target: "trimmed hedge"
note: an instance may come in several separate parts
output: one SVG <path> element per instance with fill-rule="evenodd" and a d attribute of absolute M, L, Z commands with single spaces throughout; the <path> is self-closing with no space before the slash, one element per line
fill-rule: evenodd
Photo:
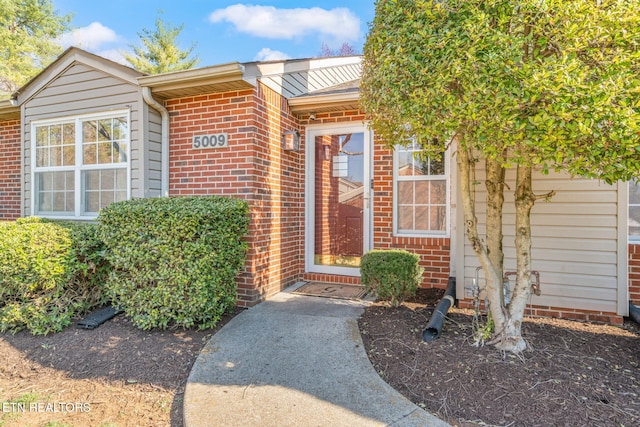
<path fill-rule="evenodd" d="M 101 284 L 105 279 L 109 267 L 103 258 L 104 248 L 97 236 L 97 224 L 57 222 L 32 217 L 19 219 L 13 222 L 0 222 L 0 331 L 16 332 L 24 328 L 35 334 L 45 334 L 62 330 L 75 316 L 83 314 L 106 301 Z"/>
<path fill-rule="evenodd" d="M 135 325 L 143 329 L 164 328 L 171 324 L 189 327 L 196 325 L 203 329 L 215 326 L 223 314 L 235 307 L 237 291 L 235 277 L 244 265 L 247 247 L 243 240 L 249 225 L 248 206 L 245 201 L 215 196 L 172 198 L 136 199 L 115 203 L 102 210 L 98 218 L 100 234 L 108 249 L 106 256 L 113 267 L 105 286 L 107 294 L 115 306 L 125 311 Z"/>
<path fill-rule="evenodd" d="M 372 250 L 364 255 L 361 262 L 361 280 L 368 292 L 374 291 L 380 299 L 389 300 L 393 306 L 398 306 L 407 298 L 415 294 L 422 280 L 423 268 L 419 266 L 419 255 L 400 250 Z"/>

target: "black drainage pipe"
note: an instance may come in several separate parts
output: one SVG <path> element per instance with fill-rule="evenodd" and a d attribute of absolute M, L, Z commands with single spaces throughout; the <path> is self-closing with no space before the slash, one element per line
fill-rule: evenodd
<path fill-rule="evenodd" d="M 448 284 L 443 297 L 436 307 L 432 316 L 426 328 L 423 332 L 423 339 L 427 342 L 431 342 L 440 337 L 445 317 L 449 309 L 455 303 L 455 295 L 456 281 L 455 277 L 449 277 Z"/>
<path fill-rule="evenodd" d="M 630 300 L 629 303 L 629 315 L 636 323 L 640 324 L 640 307 L 635 306 Z"/>
<path fill-rule="evenodd" d="M 108 320 L 109 320 L 117 315 L 123 311 L 121 311 L 116 309 L 111 306 L 108 306 L 100 310 L 77 322 L 77 327 L 83 329 L 87 329 L 92 330 L 96 328 Z"/>

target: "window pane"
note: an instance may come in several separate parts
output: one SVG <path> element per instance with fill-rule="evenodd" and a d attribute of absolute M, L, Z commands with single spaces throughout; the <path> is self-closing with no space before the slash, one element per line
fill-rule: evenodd
<path fill-rule="evenodd" d="M 115 194 L 115 202 L 125 201 L 127 197 L 127 195 L 126 191 L 116 191 Z"/>
<path fill-rule="evenodd" d="M 124 190 L 126 193 L 127 185 L 126 179 L 127 175 L 127 171 L 124 169 L 117 169 L 116 172 L 116 177 L 115 175 L 116 181 L 115 188 L 119 190 Z"/>
<path fill-rule="evenodd" d="M 640 206 L 632 206 L 629 210 L 629 221 L 628 219 L 629 227 L 629 235 L 635 238 L 640 236 Z"/>
<path fill-rule="evenodd" d="M 415 199 L 415 203 L 418 204 L 425 205 L 429 203 L 429 198 L 430 188 L 431 184 L 430 181 L 416 181 L 415 184 L 416 190 Z"/>
<path fill-rule="evenodd" d="M 83 164 L 87 165 L 88 164 L 96 164 L 97 162 L 97 148 L 96 144 L 91 143 L 89 144 L 83 144 Z"/>
<path fill-rule="evenodd" d="M 100 188 L 100 178 L 99 171 L 88 171 L 84 173 L 85 177 L 85 189 L 88 190 L 99 190 Z"/>
<path fill-rule="evenodd" d="M 50 166 L 62 166 L 62 147 L 52 147 L 49 152 L 50 158 Z"/>
<path fill-rule="evenodd" d="M 430 169 L 429 171 L 430 175 L 444 175 L 445 173 L 444 160 L 444 156 L 443 156 L 438 160 L 431 159 L 430 162 Z"/>
<path fill-rule="evenodd" d="M 83 125 L 83 142 L 96 142 L 97 140 L 96 122 L 94 121 L 84 121 L 82 127 Z"/>
<path fill-rule="evenodd" d="M 45 167 L 49 165 L 49 150 L 50 149 L 46 148 L 37 147 L 36 150 L 36 167 Z"/>
<path fill-rule="evenodd" d="M 101 193 L 100 209 L 108 206 L 114 202 L 114 192 L 112 191 L 106 191 Z"/>
<path fill-rule="evenodd" d="M 73 171 L 63 171 L 61 172 L 52 172 L 36 173 L 35 192 L 36 190 L 36 213 L 41 213 L 61 215 L 73 215 L 74 211 L 74 196 L 73 175 Z"/>
<path fill-rule="evenodd" d="M 430 230 L 429 221 L 429 208 L 426 206 L 417 206 L 415 209 L 415 216 L 416 214 L 415 223 L 415 230 L 426 231 Z"/>
<path fill-rule="evenodd" d="M 75 165 L 75 146 L 73 145 L 66 145 L 68 146 L 63 146 L 63 165 L 67 165 L 71 166 Z"/>
<path fill-rule="evenodd" d="M 98 121 L 98 141 L 110 141 L 114 139 L 112 129 L 111 123 L 111 119 L 104 119 Z"/>
<path fill-rule="evenodd" d="M 70 145 L 75 145 L 75 125 L 72 123 L 68 123 L 63 125 L 64 126 L 63 133 L 63 144 Z"/>
<path fill-rule="evenodd" d="M 62 126 L 58 125 L 54 125 L 56 126 L 52 126 L 49 128 L 50 138 L 50 145 L 56 146 L 62 144 Z"/>
<path fill-rule="evenodd" d="M 120 143 L 114 143 L 114 163 L 126 163 L 127 161 L 127 148 L 128 148 L 127 144 L 123 142 L 118 142 Z"/>
<path fill-rule="evenodd" d="M 41 127 L 36 127 L 36 146 L 38 147 L 45 146 L 49 145 L 48 138 L 48 126 L 39 126 Z"/>
<path fill-rule="evenodd" d="M 86 192 L 85 199 L 85 210 L 88 212 L 97 212 L 100 208 L 100 193 L 97 191 Z"/>
<path fill-rule="evenodd" d="M 414 229 L 413 222 L 413 206 L 399 206 L 397 210 L 398 214 L 398 230 L 409 231 Z"/>
<path fill-rule="evenodd" d="M 636 204 L 640 205 L 640 184 L 639 180 L 634 182 L 630 182 L 629 185 L 629 204 Z"/>
<path fill-rule="evenodd" d="M 115 171 L 113 170 L 105 170 L 101 172 L 101 189 L 104 190 L 113 190 L 114 188 L 115 176 Z"/>
<path fill-rule="evenodd" d="M 125 140 L 127 137 L 127 133 L 128 129 L 126 117 L 119 117 L 114 119 L 113 128 L 113 138 L 116 140 Z"/>
<path fill-rule="evenodd" d="M 430 222 L 430 230 L 446 231 L 446 206 L 438 206 L 430 208 L 430 215 L 431 213 Z"/>
<path fill-rule="evenodd" d="M 398 203 L 402 205 L 411 204 L 413 203 L 414 195 L 414 191 L 413 187 L 414 183 L 413 181 L 399 181 L 398 184 Z"/>
<path fill-rule="evenodd" d="M 100 170 L 83 171 L 84 190 L 85 194 L 84 201 L 84 213 L 96 214 L 101 209 L 116 201 L 126 200 L 126 169 L 106 169 Z"/>
<path fill-rule="evenodd" d="M 412 176 L 412 168 L 413 164 L 412 157 L 412 153 L 405 151 L 401 151 L 397 153 L 399 161 L 398 162 L 398 176 Z"/>
<path fill-rule="evenodd" d="M 628 235 L 634 240 L 640 240 L 640 181 L 637 180 L 629 182 L 629 204 L 628 227 Z"/>
<path fill-rule="evenodd" d="M 112 163 L 112 147 L 111 143 L 105 143 L 103 142 L 98 144 L 98 164 L 107 164 Z"/>
<path fill-rule="evenodd" d="M 446 204 L 446 180 L 434 180 L 430 182 L 430 193 L 429 204 Z"/>

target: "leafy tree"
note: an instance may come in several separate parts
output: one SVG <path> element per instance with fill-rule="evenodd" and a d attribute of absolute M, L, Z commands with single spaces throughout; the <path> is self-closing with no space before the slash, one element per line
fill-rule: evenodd
<path fill-rule="evenodd" d="M 0 0 L 0 97 L 16 90 L 52 61 L 61 52 L 61 48 L 54 40 L 69 29 L 70 15 L 58 15 L 50 0 Z"/>
<path fill-rule="evenodd" d="M 357 50 L 349 43 L 345 42 L 341 45 L 340 49 L 336 50 L 331 49 L 330 46 L 323 42 L 321 48 L 320 52 L 319 57 L 324 57 L 345 56 L 358 55 Z"/>
<path fill-rule="evenodd" d="M 438 157 L 451 145 L 455 153 L 460 174 L 466 233 L 483 269 L 486 280 L 485 290 L 495 327 L 492 341 L 498 348 L 514 352 L 521 352 L 527 346 L 521 334 L 521 323 L 531 288 L 531 210 L 536 200 L 553 194 L 535 195 L 532 190 L 532 169 L 565 170 L 572 174 L 600 179 L 610 183 L 639 176 L 640 166 L 640 0 L 445 0 L 376 0 L 376 13 L 364 50 L 365 60 L 361 93 L 363 105 L 375 130 L 390 146 L 414 138 L 420 143 L 426 155 Z M 502 213 L 505 187 L 505 170 L 509 166 L 517 169 L 515 191 L 517 277 L 510 304 L 506 307 L 502 295 L 503 259 Z M 479 234 L 474 201 L 474 167 L 485 167 L 487 192 L 486 235 L 483 240 Z"/>
<path fill-rule="evenodd" d="M 186 70 L 192 68 L 198 64 L 199 60 L 198 56 L 190 57 L 195 47 L 195 43 L 188 50 L 182 50 L 178 47 L 176 39 L 183 29 L 185 24 L 175 27 L 163 21 L 159 16 L 155 22 L 156 26 L 155 30 L 144 29 L 138 35 L 144 47 L 130 46 L 133 50 L 133 54 L 124 54 L 125 58 L 133 67 L 142 72 L 150 74 L 156 74 L 174 71 Z"/>

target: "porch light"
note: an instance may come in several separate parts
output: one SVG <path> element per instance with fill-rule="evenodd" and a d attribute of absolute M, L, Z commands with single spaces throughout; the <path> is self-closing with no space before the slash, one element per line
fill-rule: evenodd
<path fill-rule="evenodd" d="M 286 151 L 298 151 L 299 149 L 300 133 L 296 130 L 291 130 L 283 132 L 283 149 Z"/>

